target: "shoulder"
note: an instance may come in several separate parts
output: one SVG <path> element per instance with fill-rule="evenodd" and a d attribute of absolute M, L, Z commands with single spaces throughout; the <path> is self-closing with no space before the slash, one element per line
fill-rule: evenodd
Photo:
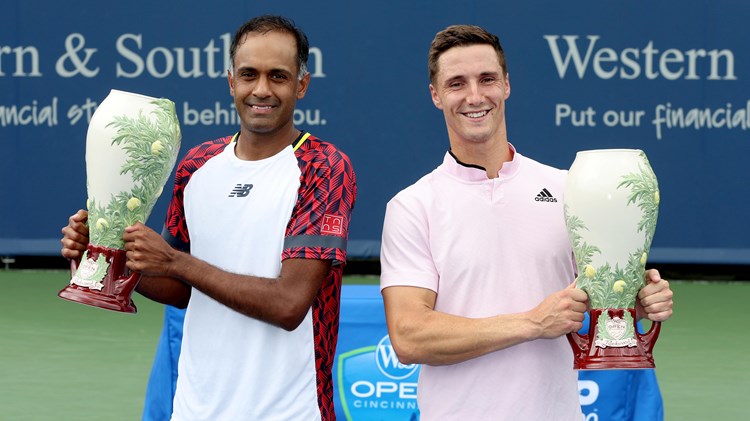
<path fill-rule="evenodd" d="M 521 165 L 525 174 L 548 179 L 552 181 L 564 182 L 567 175 L 568 171 L 563 169 L 559 169 L 540 162 L 520 154 L 517 154 Z"/>
<path fill-rule="evenodd" d="M 220 154 L 231 142 L 233 136 L 226 136 L 221 138 L 202 143 L 188 150 L 186 154 L 179 163 L 176 175 L 178 180 L 189 178 L 189 175 L 193 173 L 203 166 L 208 160 Z"/>
<path fill-rule="evenodd" d="M 310 135 L 300 148 L 295 152 L 298 158 L 309 162 L 316 161 L 323 161 L 332 164 L 337 164 L 341 163 L 350 164 L 350 158 L 342 150 L 332 143 L 320 139 L 313 135 Z"/>
<path fill-rule="evenodd" d="M 312 135 L 310 135 L 295 153 L 301 168 L 308 167 L 313 170 L 318 171 L 332 171 L 336 173 L 343 172 L 353 175 L 354 171 L 350 159 L 347 154 L 332 143 L 320 139 Z"/>
<path fill-rule="evenodd" d="M 391 211 L 396 208 L 409 209 L 428 208 L 433 199 L 434 193 L 432 186 L 436 175 L 437 169 L 423 176 L 419 180 L 398 192 L 387 204 L 387 209 Z"/>
<path fill-rule="evenodd" d="M 187 183 L 191 176 L 207 162 L 211 158 L 221 153 L 232 140 L 232 136 L 228 136 L 202 143 L 190 149 L 182 159 L 177 167 L 175 178 L 176 183 Z"/>
<path fill-rule="evenodd" d="M 182 162 L 193 160 L 207 159 L 223 151 L 227 145 L 231 143 L 233 136 L 227 136 L 204 142 L 188 150 Z"/>

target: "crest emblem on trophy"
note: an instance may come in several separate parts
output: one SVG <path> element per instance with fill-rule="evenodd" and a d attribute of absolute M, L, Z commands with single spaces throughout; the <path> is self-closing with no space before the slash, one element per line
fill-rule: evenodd
<path fill-rule="evenodd" d="M 87 204 L 88 212 L 89 244 L 80 262 L 71 261 L 72 278 L 69 285 L 58 293 L 61 298 L 80 303 L 116 311 L 135 313 L 136 308 L 130 297 L 140 279 L 140 275 L 129 271 L 125 266 L 126 258 L 122 236 L 126 227 L 138 222 L 146 222 L 174 167 L 180 147 L 181 134 L 174 103 L 167 99 L 159 99 L 113 89 L 93 114 L 86 136 Z"/>

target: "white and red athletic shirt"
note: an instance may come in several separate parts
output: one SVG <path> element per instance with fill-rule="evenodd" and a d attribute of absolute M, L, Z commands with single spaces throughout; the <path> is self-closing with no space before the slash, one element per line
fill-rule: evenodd
<path fill-rule="evenodd" d="M 282 260 L 289 258 L 329 259 L 334 263 L 303 322 L 292 332 L 243 315 L 221 304 L 194 288 L 186 312 L 172 420 L 335 420 L 331 372 L 337 339 L 341 282 L 349 223 L 356 192 L 355 176 L 348 157 L 330 144 L 304 133 L 291 145 L 272 157 L 256 161 L 245 161 L 236 157 L 231 136 L 204 143 L 190 150 L 178 167 L 174 191 L 163 234 L 170 244 L 228 272 L 271 278 L 279 276 Z"/>
<path fill-rule="evenodd" d="M 442 165 L 399 193 L 388 203 L 383 232 L 381 256 L 381 290 L 393 286 L 411 286 L 429 289 L 437 293 L 435 311 L 472 318 L 480 318 L 532 310 L 547 296 L 568 286 L 574 279 L 575 267 L 564 221 L 562 195 L 566 172 L 543 165 L 516 152 L 512 147 L 513 161 L 504 163 L 497 179 L 488 179 L 484 168 L 459 163 L 450 152 L 446 154 Z M 564 336 L 553 340 L 537 340 L 517 345 L 457 364 L 441 366 L 422 365 L 418 385 L 418 402 L 422 421 L 479 420 L 581 420 L 582 416 L 572 351 Z"/>

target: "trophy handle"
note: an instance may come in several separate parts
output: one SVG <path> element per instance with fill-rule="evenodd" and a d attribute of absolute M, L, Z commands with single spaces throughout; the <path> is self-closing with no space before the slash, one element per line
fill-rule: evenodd
<path fill-rule="evenodd" d="M 80 259 L 70 259 L 70 268 L 71 276 L 72 278 L 75 274 L 77 270 L 80 263 Z"/>
<path fill-rule="evenodd" d="M 661 327 L 661 322 L 657 321 L 653 321 L 651 327 L 648 332 L 642 335 L 638 334 L 636 329 L 637 335 L 643 344 L 645 345 L 648 352 L 651 353 L 656 342 L 658 338 Z"/>
<path fill-rule="evenodd" d="M 582 335 L 577 332 L 571 332 L 566 335 L 569 342 L 574 351 L 574 355 L 585 354 L 588 350 L 588 334 Z"/>
<path fill-rule="evenodd" d="M 125 294 L 128 298 L 130 296 L 139 282 L 141 278 L 141 273 L 132 271 L 127 278 L 123 278 L 117 279 L 112 282 L 113 293 L 119 296 Z"/>

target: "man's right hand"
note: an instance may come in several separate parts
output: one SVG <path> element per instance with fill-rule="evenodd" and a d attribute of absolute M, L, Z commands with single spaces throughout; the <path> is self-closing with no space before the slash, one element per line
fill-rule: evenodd
<path fill-rule="evenodd" d="M 63 246 L 61 252 L 62 256 L 71 260 L 76 259 L 80 259 L 86 249 L 89 242 L 89 230 L 86 223 L 88 216 L 87 210 L 80 210 L 70 217 L 68 225 L 62 228 L 63 238 L 60 240 Z"/>
<path fill-rule="evenodd" d="M 555 338 L 580 329 L 588 307 L 588 296 L 582 289 L 575 288 L 575 282 L 565 289 L 549 296 L 535 308 L 531 312 L 531 319 L 540 328 L 539 337 L 548 339 Z"/>

